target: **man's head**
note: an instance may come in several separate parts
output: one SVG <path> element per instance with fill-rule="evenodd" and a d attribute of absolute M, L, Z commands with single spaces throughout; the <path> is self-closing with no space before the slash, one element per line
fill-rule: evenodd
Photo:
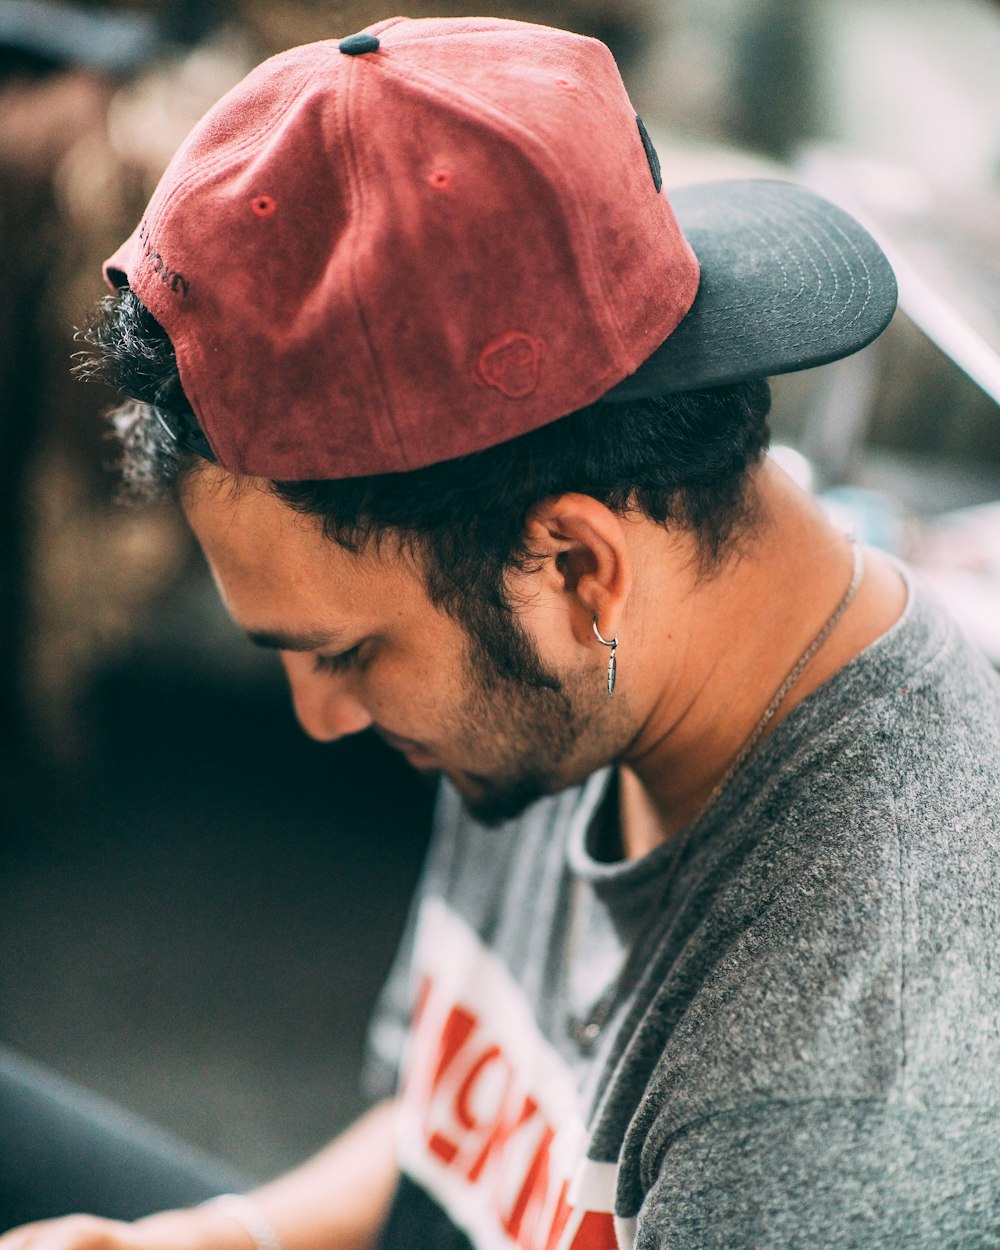
<path fill-rule="evenodd" d="M 416 555 L 387 539 L 354 552 L 326 538 L 321 520 L 290 509 L 268 484 L 256 479 L 235 479 L 210 465 L 184 476 L 181 495 L 186 515 L 201 544 L 231 616 L 259 644 L 279 650 L 299 721 L 320 742 L 372 728 L 419 769 L 446 772 L 474 812 L 487 821 L 511 816 L 540 795 L 580 780 L 624 750 L 633 732 L 628 699 L 619 698 L 610 708 L 584 634 L 576 596 L 568 583 L 588 575 L 557 564 L 576 564 L 595 536 L 586 534 L 584 517 L 603 510 L 589 497 L 564 498 L 558 512 L 538 508 L 528 524 L 540 544 L 538 571 L 512 578 L 507 587 L 531 597 L 505 614 L 500 651 L 515 673 L 504 671 L 468 623 L 431 603 Z M 601 592 L 596 582 L 581 597 Z"/>
<path fill-rule="evenodd" d="M 251 610 L 253 580 L 274 585 L 285 558 L 277 542 L 308 534 L 310 558 L 341 561 L 325 589 L 346 595 L 354 623 L 326 621 L 328 635 L 389 628 L 357 617 L 358 606 L 404 574 L 424 598 L 424 642 L 449 623 L 448 655 L 465 677 L 427 720 L 435 745 L 487 722 L 472 755 L 491 764 L 453 763 L 371 690 L 364 713 L 395 741 L 423 744 L 413 758 L 441 762 L 484 810 L 501 811 L 615 757 L 642 716 L 627 688 L 614 705 L 593 700 L 592 616 L 610 637 L 623 615 L 640 552 L 635 522 L 680 535 L 698 575 L 717 570 L 753 518 L 751 474 L 766 446 L 767 374 L 813 365 L 858 349 L 885 325 L 895 298 L 890 270 L 869 236 L 839 210 L 786 183 L 738 183 L 686 189 L 667 202 L 657 156 L 603 45 L 562 31 L 490 19 L 393 21 L 351 38 L 293 50 L 262 65 L 203 119 L 166 173 L 137 232 L 105 266 L 115 295 L 92 333 L 100 374 L 142 403 L 120 422 L 127 481 L 160 483 L 180 473 L 181 495 L 235 616 L 255 634 L 317 636 L 316 603 L 302 601 L 300 617 Z M 222 539 L 271 554 L 272 565 L 230 561 Z M 302 656 L 282 648 L 294 689 Z M 443 675 L 423 659 L 433 701 Z M 309 581 L 280 577 L 286 601 Z"/>

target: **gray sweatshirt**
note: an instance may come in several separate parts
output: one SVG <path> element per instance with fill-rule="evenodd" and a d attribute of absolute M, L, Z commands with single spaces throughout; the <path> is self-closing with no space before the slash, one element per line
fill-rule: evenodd
<path fill-rule="evenodd" d="M 611 1246 L 695 1250 L 713 1247 L 903 1247 L 912 1250 L 1000 1246 L 1000 680 L 940 608 L 912 584 L 907 611 L 894 629 L 792 710 L 687 834 L 634 861 L 602 862 L 595 853 L 595 816 L 614 781 L 611 771 L 537 805 L 499 831 L 476 825 L 447 786 L 442 792 L 432 850 L 406 939 L 372 1027 L 370 1078 L 378 1091 L 399 1082 L 401 1183 L 384 1238 L 388 1246 L 511 1250 L 610 1250 Z M 576 1041 L 568 1017 L 585 1017 L 612 986 L 614 1008 L 594 1046 Z M 640 956 L 620 981 L 625 955 L 638 940 Z"/>

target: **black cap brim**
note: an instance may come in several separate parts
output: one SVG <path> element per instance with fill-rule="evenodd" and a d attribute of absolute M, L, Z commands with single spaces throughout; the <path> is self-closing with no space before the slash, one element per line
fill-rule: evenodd
<path fill-rule="evenodd" d="M 682 229 L 699 260 L 702 278 L 692 308 L 666 341 L 631 375 L 602 397 L 607 402 L 712 387 L 814 367 L 851 355 L 875 339 L 887 327 L 897 303 L 896 281 L 888 261 L 868 232 L 847 213 L 817 195 L 791 183 L 766 180 L 744 180 L 679 187 L 669 196 Z"/>

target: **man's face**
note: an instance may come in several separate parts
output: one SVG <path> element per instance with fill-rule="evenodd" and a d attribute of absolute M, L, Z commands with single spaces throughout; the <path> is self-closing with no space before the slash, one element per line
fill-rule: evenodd
<path fill-rule="evenodd" d="M 183 490 L 184 511 L 203 549 L 231 617 L 257 642 L 278 649 L 289 681 L 298 720 L 309 735 L 324 742 L 371 727 L 421 771 L 446 773 L 475 815 L 490 822 L 513 816 L 537 797 L 575 783 L 619 754 L 628 738 L 623 699 L 609 706 L 601 673 L 601 658 L 592 647 L 581 664 L 580 648 L 554 648 L 533 658 L 549 681 L 547 686 L 514 681 L 501 674 L 478 642 L 428 598 L 420 572 L 411 559 L 395 551 L 350 553 L 323 535 L 319 523 L 292 510 L 261 485 L 246 483 L 234 492 L 231 479 L 211 467 L 189 476 Z M 518 615 L 530 649 L 535 650 L 533 634 L 551 634 L 552 604 L 541 604 Z"/>

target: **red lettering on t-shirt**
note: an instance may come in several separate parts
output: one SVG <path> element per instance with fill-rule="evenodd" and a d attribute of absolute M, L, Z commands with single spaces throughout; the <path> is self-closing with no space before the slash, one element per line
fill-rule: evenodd
<path fill-rule="evenodd" d="M 488 1047 L 476 1060 L 470 1069 L 457 1092 L 455 1110 L 460 1124 L 467 1130 L 473 1130 L 479 1128 L 479 1121 L 471 1112 L 470 1097 L 481 1074 L 489 1065 L 498 1061 L 502 1062 L 499 1046 L 493 1045 Z"/>
<path fill-rule="evenodd" d="M 513 1208 L 504 1222 L 504 1227 L 511 1237 L 522 1245 L 542 1248 L 536 1230 L 547 1200 L 549 1184 L 549 1154 L 555 1134 L 551 1127 L 547 1127 L 529 1168 Z"/>
<path fill-rule="evenodd" d="M 415 1169 L 447 1209 L 452 1198 L 468 1232 L 479 1220 L 485 1236 L 502 1233 L 521 1250 L 610 1250 L 617 1245 L 612 1213 L 571 1205 L 565 1168 L 575 1165 L 560 1146 L 559 1169 L 553 1163 L 553 1149 L 566 1116 L 568 1125 L 577 1124 L 573 1087 L 553 1066 L 552 1051 L 534 1053 L 522 1034 L 512 1035 L 504 1006 L 470 993 L 470 1002 L 478 1002 L 479 1010 L 445 997 L 441 987 L 428 977 L 422 982 L 411 1027 L 411 1057 L 402 1097 L 418 1136 L 410 1139 L 425 1161 Z M 555 1073 L 556 1096 L 544 1073 Z"/>
<path fill-rule="evenodd" d="M 477 1021 L 471 1013 L 457 1006 L 449 1013 L 442 1033 L 438 1050 L 438 1058 L 431 1089 L 435 1092 L 441 1085 L 445 1076 L 476 1026 Z M 451 1164 L 460 1151 L 455 1139 L 433 1130 L 428 1137 L 428 1149 L 445 1164 Z"/>
<path fill-rule="evenodd" d="M 586 1211 L 567 1250 L 616 1250 L 617 1244 L 613 1214 L 602 1212 Z"/>
<path fill-rule="evenodd" d="M 558 1194 L 552 1218 L 544 1244 L 544 1250 L 554 1250 L 559 1242 L 567 1224 L 572 1208 L 568 1201 L 569 1180 L 563 1182 Z"/>
<path fill-rule="evenodd" d="M 493 1124 L 478 1155 L 469 1170 L 467 1176 L 470 1181 L 475 1182 L 482 1176 L 485 1166 L 491 1159 L 495 1160 L 502 1155 L 507 1142 L 537 1112 L 537 1103 L 529 1096 L 523 1099 L 519 1106 L 512 1102 L 507 1102 Z"/>

